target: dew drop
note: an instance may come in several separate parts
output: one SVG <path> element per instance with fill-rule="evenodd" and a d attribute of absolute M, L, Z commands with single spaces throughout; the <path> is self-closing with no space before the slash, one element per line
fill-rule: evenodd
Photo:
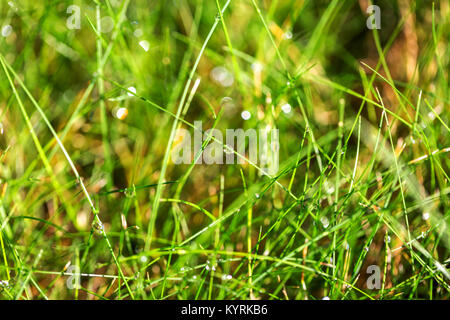
<path fill-rule="evenodd" d="M 119 108 L 118 108 L 115 113 L 115 117 L 120 120 L 124 120 L 127 117 L 128 113 L 128 109 L 123 107 Z"/>
<path fill-rule="evenodd" d="M 150 47 L 150 43 L 146 40 L 143 40 L 139 42 L 139 44 L 144 50 L 145 51 L 147 52 L 148 51 Z"/>
<path fill-rule="evenodd" d="M 227 154 L 232 154 L 234 150 L 233 149 L 231 146 L 226 144 L 224 147 L 224 152 Z"/>
<path fill-rule="evenodd" d="M 114 27 L 114 22 L 113 18 L 109 17 L 110 16 L 106 16 L 102 18 L 100 22 L 100 31 L 103 33 L 108 33 L 112 31 Z"/>
<path fill-rule="evenodd" d="M 139 38 L 140 37 L 144 34 L 143 33 L 142 29 L 136 29 L 133 33 L 134 36 Z"/>
<path fill-rule="evenodd" d="M 7 37 L 12 34 L 13 29 L 11 25 L 6 25 L 2 27 L 1 33 L 3 37 Z"/>
<path fill-rule="evenodd" d="M 252 63 L 251 67 L 254 72 L 258 72 L 262 71 L 263 67 L 263 65 L 261 63 L 257 62 L 253 63 Z"/>
<path fill-rule="evenodd" d="M 327 228 L 329 225 L 329 221 L 327 217 L 322 217 L 320 220 L 324 228 Z"/>
<path fill-rule="evenodd" d="M 290 104 L 288 103 L 285 104 L 281 107 L 282 111 L 286 114 L 290 113 L 292 108 Z"/>
<path fill-rule="evenodd" d="M 285 39 L 292 39 L 293 35 L 291 31 L 288 31 L 283 34 L 285 35 L 283 35 Z"/>
<path fill-rule="evenodd" d="M 212 79 L 224 87 L 230 87 L 234 82 L 234 78 L 232 74 L 224 67 L 219 66 L 212 69 L 210 75 Z"/>
<path fill-rule="evenodd" d="M 132 86 L 133 87 L 129 87 L 128 90 L 129 91 L 131 91 L 129 92 L 127 92 L 128 96 L 135 96 L 132 94 L 133 92 L 135 95 L 137 93 L 136 88 Z M 132 92 L 131 94 L 130 92 L 131 92 Z"/>
<path fill-rule="evenodd" d="M 245 120 L 249 120 L 251 117 L 251 113 L 248 111 L 244 111 L 241 113 L 241 117 Z"/>

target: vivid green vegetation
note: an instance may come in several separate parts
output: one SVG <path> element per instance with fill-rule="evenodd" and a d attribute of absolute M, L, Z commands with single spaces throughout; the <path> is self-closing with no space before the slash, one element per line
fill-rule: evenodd
<path fill-rule="evenodd" d="M 450 6 L 448 1 L 376 1 L 381 10 L 381 30 L 366 28 L 368 1 L 256 0 L 169 0 L 41 1 L 15 0 L 0 2 L 0 244 L 0 298 L 6 299 L 311 299 L 448 299 L 450 286 L 449 187 L 450 147 L 449 108 Z M 175 165 L 169 156 L 178 139 L 176 128 L 192 130 L 193 122 L 202 120 L 204 130 L 214 127 L 224 131 L 229 128 L 278 128 L 280 142 L 278 175 L 265 176 L 258 164 L 210 165 Z M 80 6 L 81 29 L 68 29 L 75 12 L 66 13 L 70 4 Z M 373 282 L 371 264 L 380 268 L 380 288 L 367 288 Z M 251 112 L 249 121 L 240 117 L 243 110 Z M 69 288 L 77 279 L 81 271 L 80 287 Z"/>

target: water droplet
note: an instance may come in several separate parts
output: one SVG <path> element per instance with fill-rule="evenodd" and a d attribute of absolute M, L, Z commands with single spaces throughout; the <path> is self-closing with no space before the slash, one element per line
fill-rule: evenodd
<path fill-rule="evenodd" d="M 13 29 L 11 25 L 6 25 L 2 27 L 1 33 L 3 37 L 7 37 L 12 34 Z"/>
<path fill-rule="evenodd" d="M 230 97 L 226 97 L 222 98 L 222 99 L 220 103 L 223 107 L 231 108 L 235 106 L 235 105 L 232 98 Z"/>
<path fill-rule="evenodd" d="M 127 91 L 128 96 L 135 96 L 132 94 L 133 92 L 135 94 L 137 93 L 137 91 L 135 87 L 132 86 L 128 88 L 128 91 L 131 91 L 129 92 L 128 93 Z M 132 92 L 132 93 L 131 93 L 130 92 Z"/>
<path fill-rule="evenodd" d="M 422 215 L 422 219 L 424 220 L 428 220 L 430 216 L 429 212 L 424 212 Z"/>
<path fill-rule="evenodd" d="M 114 22 L 113 18 L 109 17 L 110 16 L 106 16 L 102 18 L 100 22 L 100 31 L 103 33 L 108 33 L 112 31 L 114 27 Z"/>
<path fill-rule="evenodd" d="M 212 69 L 210 75 L 212 79 L 221 85 L 225 87 L 230 87 L 234 82 L 234 78 L 232 74 L 225 68 L 220 66 Z"/>
<path fill-rule="evenodd" d="M 94 231 L 99 234 L 103 234 L 104 230 L 104 228 L 103 224 L 99 221 L 95 221 L 93 224 Z"/>
<path fill-rule="evenodd" d="M 230 154 L 234 152 L 233 148 L 229 145 L 225 144 L 227 145 L 224 145 L 224 151 L 226 154 Z"/>
<path fill-rule="evenodd" d="M 143 40 L 139 42 L 139 44 L 146 52 L 148 51 L 150 47 L 150 43 L 146 40 Z"/>
<path fill-rule="evenodd" d="M 2 123 L 0 123 L 0 134 L 3 135 L 4 133 L 4 128 Z"/>
<path fill-rule="evenodd" d="M 241 113 L 241 117 L 245 120 L 249 120 L 251 117 L 251 113 L 248 111 L 244 111 Z"/>
<path fill-rule="evenodd" d="M 292 108 L 290 104 L 289 103 L 285 103 L 287 104 L 282 105 L 281 110 L 282 108 L 282 111 L 286 114 L 290 113 Z"/>
<path fill-rule="evenodd" d="M 133 187 L 127 188 L 124 190 L 124 195 L 128 198 L 134 198 L 136 193 L 135 194 L 135 190 L 134 185 Z"/>
<path fill-rule="evenodd" d="M 367 253 L 369 251 L 369 247 L 365 247 L 364 249 Z"/>
<path fill-rule="evenodd" d="M 293 35 L 291 31 L 288 31 L 284 33 L 283 37 L 286 39 L 292 39 Z"/>
<path fill-rule="evenodd" d="M 121 218 L 122 228 L 126 230 L 128 227 L 125 215 L 123 214 L 121 214 Z"/>
<path fill-rule="evenodd" d="M 146 263 L 148 260 L 147 256 L 144 256 L 144 255 L 140 257 L 140 262 L 142 263 Z"/>
<path fill-rule="evenodd" d="M 126 118 L 128 114 L 128 110 L 127 108 L 121 107 L 116 110 L 115 114 L 114 114 L 116 118 L 120 120 L 124 120 Z"/>
<path fill-rule="evenodd" d="M 139 38 L 140 37 L 143 35 L 143 31 L 140 29 L 136 29 L 133 33 L 134 36 Z"/>
<path fill-rule="evenodd" d="M 228 274 L 229 275 L 224 274 L 222 277 L 222 280 L 228 280 L 232 279 L 232 275 Z"/>
<path fill-rule="evenodd" d="M 260 197 L 259 193 L 256 193 L 255 196 L 258 200 Z"/>
<path fill-rule="evenodd" d="M 324 228 L 327 228 L 329 225 L 329 221 L 327 217 L 322 217 L 320 220 Z"/>
<path fill-rule="evenodd" d="M 263 67 L 263 65 L 261 63 L 257 62 L 253 63 L 252 63 L 251 67 L 254 72 L 258 72 L 262 71 Z"/>
<path fill-rule="evenodd" d="M 327 296 L 326 296 L 321 299 L 323 300 L 329 300 L 331 299 Z"/>

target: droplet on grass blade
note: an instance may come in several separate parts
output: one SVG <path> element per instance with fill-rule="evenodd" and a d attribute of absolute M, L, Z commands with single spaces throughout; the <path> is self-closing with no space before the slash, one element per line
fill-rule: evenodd
<path fill-rule="evenodd" d="M 136 29 L 133 33 L 134 36 L 139 38 L 140 37 L 144 34 L 143 33 L 142 29 Z"/>
<path fill-rule="evenodd" d="M 225 144 L 227 145 L 224 145 L 224 152 L 227 154 L 232 154 L 234 152 L 233 148 L 229 145 Z"/>
<path fill-rule="evenodd" d="M 95 221 L 93 224 L 94 231 L 99 234 L 103 234 L 104 230 L 104 227 L 102 223 L 98 221 Z"/>
<path fill-rule="evenodd" d="M 13 29 L 11 25 L 5 25 L 4 27 L 3 25 L 1 32 L 2 36 L 6 38 L 7 37 L 12 34 Z"/>
<path fill-rule="evenodd" d="M 231 280 L 232 279 L 232 275 L 228 274 L 229 275 L 224 274 L 223 276 L 222 274 L 222 280 Z"/>
<path fill-rule="evenodd" d="M 263 65 L 261 63 L 257 62 L 253 63 L 252 62 L 251 69 L 255 72 L 261 72 L 263 68 Z"/>
<path fill-rule="evenodd" d="M 137 91 L 135 87 L 131 86 L 132 87 L 128 87 L 128 91 L 131 91 L 129 92 L 128 93 L 127 91 L 128 96 L 134 96 L 133 93 L 134 93 L 135 95 L 137 92 Z M 131 92 L 132 92 L 131 94 L 130 92 Z"/>
<path fill-rule="evenodd" d="M 150 47 L 150 43 L 146 40 L 143 40 L 139 42 L 139 44 L 146 52 L 148 51 Z"/>
<path fill-rule="evenodd" d="M 0 280 L 0 288 L 4 288 L 8 289 L 10 286 L 10 284 L 8 280 Z"/>
<path fill-rule="evenodd" d="M 128 109 L 123 107 L 117 109 L 114 115 L 116 115 L 114 116 L 120 120 L 124 120 L 127 117 L 128 113 Z"/>
<path fill-rule="evenodd" d="M 224 87 L 229 87 L 234 83 L 234 79 L 233 75 L 225 68 L 220 66 L 212 69 L 210 75 L 212 79 Z"/>
<path fill-rule="evenodd" d="M 101 18 L 100 24 L 100 28 L 102 33 L 108 33 L 112 31 L 114 27 L 114 19 L 108 16 L 104 16 L 106 17 Z"/>
<path fill-rule="evenodd" d="M 292 108 L 290 104 L 289 103 L 285 103 L 287 104 L 282 105 L 281 110 L 282 108 L 282 111 L 286 114 L 290 113 Z"/>
<path fill-rule="evenodd" d="M 241 114 L 242 119 L 247 120 L 249 120 L 251 117 L 251 113 L 248 111 L 243 111 Z"/>
<path fill-rule="evenodd" d="M 121 214 L 121 219 L 122 227 L 125 231 L 126 230 L 128 226 L 127 227 L 127 223 L 126 218 L 124 214 Z"/>
<path fill-rule="evenodd" d="M 324 228 L 327 228 L 329 225 L 329 221 L 327 217 L 322 217 L 320 220 Z"/>
<path fill-rule="evenodd" d="M 286 39 L 292 39 L 293 35 L 291 31 L 286 31 L 288 32 L 285 32 L 283 36 L 285 40 Z"/>

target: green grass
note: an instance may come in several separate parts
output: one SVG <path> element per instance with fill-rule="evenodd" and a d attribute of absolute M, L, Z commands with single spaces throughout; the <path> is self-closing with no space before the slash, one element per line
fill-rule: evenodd
<path fill-rule="evenodd" d="M 446 1 L 380 1 L 382 29 L 367 29 L 364 1 L 173 0 L 169 1 L 48 1 L 1 1 L 0 83 L 0 299 L 276 299 L 450 299 L 449 177 L 450 157 L 449 103 L 450 7 Z M 261 165 L 234 150 L 236 157 L 247 161 L 243 164 L 225 165 L 195 164 L 202 151 L 195 153 L 191 164 L 175 165 L 170 156 L 180 127 L 194 133 L 194 121 L 202 120 L 204 130 L 278 128 L 280 137 L 280 169 L 276 175 L 267 175 Z M 66 27 L 67 7 L 74 4 L 81 7 L 81 29 L 72 31 Z M 211 69 L 224 66 L 234 83 L 226 87 L 213 79 Z M 368 288 L 370 265 L 380 267 L 380 288 Z M 201 147 L 220 142 L 210 134 Z M 106 15 L 114 21 L 113 29 L 105 31 Z M 243 109 L 252 113 L 248 121 L 241 119 Z M 280 108 L 288 102 L 293 109 L 287 114 Z M 70 289 L 68 285 L 78 278 L 81 286 Z M 126 115 L 117 117 L 117 108 L 126 108 Z"/>

